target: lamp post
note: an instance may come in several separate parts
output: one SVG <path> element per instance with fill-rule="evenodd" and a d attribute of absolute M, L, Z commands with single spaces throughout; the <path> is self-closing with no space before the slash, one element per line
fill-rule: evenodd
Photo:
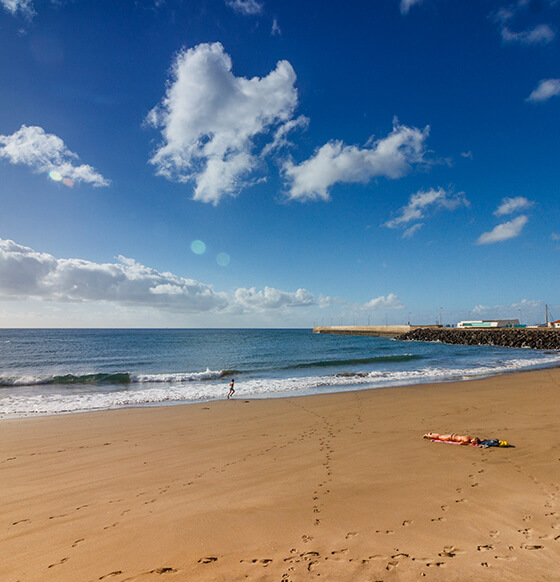
<path fill-rule="evenodd" d="M 440 324 L 443 328 L 442 312 L 442 309 L 444 308 L 440 307 Z"/>

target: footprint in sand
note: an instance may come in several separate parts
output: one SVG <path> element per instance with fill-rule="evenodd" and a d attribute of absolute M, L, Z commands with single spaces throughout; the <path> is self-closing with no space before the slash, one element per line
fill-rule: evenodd
<path fill-rule="evenodd" d="M 523 544 L 519 547 L 521 547 L 521 549 L 530 550 L 540 550 L 544 548 L 545 547 L 541 545 Z"/>
<path fill-rule="evenodd" d="M 266 567 L 274 560 L 266 558 L 265 559 L 253 558 L 255 559 L 246 560 L 242 560 L 239 562 L 244 563 L 259 564 L 264 566 L 265 567 Z"/>
<path fill-rule="evenodd" d="M 349 539 L 357 535 L 357 532 L 348 532 L 346 536 L 346 539 Z"/>
<path fill-rule="evenodd" d="M 120 571 L 114 571 L 100 577 L 99 580 L 103 580 L 109 577 L 121 575 L 123 574 L 123 572 L 119 570 Z"/>
<path fill-rule="evenodd" d="M 29 519 L 22 519 L 12 523 L 13 526 L 24 523 L 31 523 L 31 520 Z"/>
<path fill-rule="evenodd" d="M 59 561 L 48 566 L 49 569 L 59 565 L 65 564 L 64 563 L 69 560 L 68 559 L 67 556 Z"/>
<path fill-rule="evenodd" d="M 208 564 L 214 562 L 218 560 L 218 558 L 214 556 L 206 556 L 208 557 L 203 557 L 198 560 L 198 563 L 204 564 Z"/>
<path fill-rule="evenodd" d="M 402 522 L 402 526 L 408 526 L 412 524 L 413 522 L 413 520 L 405 520 Z"/>
<path fill-rule="evenodd" d="M 488 551 L 493 549 L 493 546 L 491 545 L 479 545 L 478 547 L 477 545 L 477 550 L 480 551 Z"/>

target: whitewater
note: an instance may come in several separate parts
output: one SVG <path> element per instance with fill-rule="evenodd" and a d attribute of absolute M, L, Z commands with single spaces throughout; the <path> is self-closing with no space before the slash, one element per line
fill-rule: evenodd
<path fill-rule="evenodd" d="M 230 329 L 143 330 L 0 330 L 0 418 L 93 411 L 135 406 L 171 405 L 226 398 L 230 378 L 236 378 L 236 398 L 267 398 L 415 384 L 456 380 L 463 380 L 503 373 L 560 365 L 560 352 L 505 348 L 490 346 L 454 346 L 436 343 L 405 342 L 384 338 L 318 335 L 307 329 L 234 330 Z"/>

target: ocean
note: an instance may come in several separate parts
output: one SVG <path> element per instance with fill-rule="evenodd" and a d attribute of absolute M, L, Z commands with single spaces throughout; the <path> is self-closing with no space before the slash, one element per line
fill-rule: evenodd
<path fill-rule="evenodd" d="M 406 342 L 384 338 L 315 334 L 309 329 L 120 329 L 109 330 L 41 329 L 2 329 L 0 333 L 0 418 L 80 412 L 136 406 L 165 405 L 225 399 L 231 378 L 235 378 L 236 398 L 280 397 L 464 379 L 515 371 L 560 365 L 560 352 L 481 346 L 457 346 L 438 343 Z"/>

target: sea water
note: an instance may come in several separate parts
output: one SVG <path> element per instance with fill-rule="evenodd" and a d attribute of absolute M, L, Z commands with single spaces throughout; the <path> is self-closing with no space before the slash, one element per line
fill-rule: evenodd
<path fill-rule="evenodd" d="M 216 329 L 52 330 L 0 329 L 0 417 L 67 413 L 135 406 L 185 403 L 226 398 L 231 378 L 235 379 L 236 397 L 244 398 L 293 396 L 471 378 L 526 369 L 560 365 L 560 353 L 486 346 L 460 346 L 437 343 L 407 342 L 384 338 L 315 334 L 309 329 Z"/>

